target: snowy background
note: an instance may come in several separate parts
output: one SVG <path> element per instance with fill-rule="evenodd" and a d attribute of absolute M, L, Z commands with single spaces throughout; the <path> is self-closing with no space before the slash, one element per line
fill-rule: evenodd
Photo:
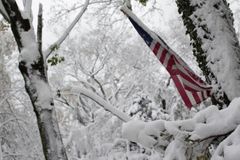
<path fill-rule="evenodd" d="M 132 160 L 187 159 L 184 152 L 188 152 L 188 145 L 202 145 L 201 150 L 196 147 L 193 153 L 203 153 L 202 148 L 210 148 L 208 153 L 217 160 L 224 156 L 226 160 L 238 160 L 240 144 L 239 138 L 240 130 L 239 126 L 240 120 L 238 115 L 240 102 L 239 98 L 233 100 L 229 107 L 220 111 L 216 106 L 210 106 L 210 99 L 190 110 L 185 107 L 165 69 L 154 56 L 119 9 L 123 2 L 116 0 L 112 0 L 111 4 L 105 3 L 95 3 L 91 4 L 72 32 L 62 45 L 52 55 L 63 60 L 55 65 L 48 64 L 49 80 L 53 91 L 58 120 L 61 130 L 62 137 L 67 150 L 69 159 L 74 160 Z M 29 99 L 25 91 L 22 77 L 18 70 L 18 52 L 8 27 L 2 29 L 6 24 L 1 21 L 0 30 L 0 84 L 0 160 L 10 160 L 14 159 L 21 160 L 43 159 L 39 135 L 36 124 L 35 116 Z M 164 0 L 158 1 L 150 0 L 145 7 L 136 1 L 132 1 L 133 10 L 143 22 L 162 37 L 192 68 L 198 75 L 203 76 L 192 53 L 189 37 L 185 35 L 185 29 L 178 13 L 175 1 L 171 0 Z M 33 0 L 33 12 L 36 17 L 39 2 L 43 3 L 44 14 L 43 47 L 45 48 L 58 39 L 74 18 L 81 8 L 83 2 L 75 1 L 54 0 L 50 1 L 45 0 L 39 1 Z M 240 40 L 240 2 L 236 0 L 229 0 L 230 6 L 233 12 L 236 31 Z M 228 138 L 215 140 L 223 142 L 217 147 L 215 143 L 205 147 L 201 140 L 208 138 L 214 134 L 219 135 L 231 134 Z M 105 110 L 112 110 L 118 115 L 124 112 L 122 120 Z M 123 120 L 130 121 L 123 124 Z M 33 24 L 36 25 L 36 18 Z M 230 133 L 235 128 L 234 132 Z"/>

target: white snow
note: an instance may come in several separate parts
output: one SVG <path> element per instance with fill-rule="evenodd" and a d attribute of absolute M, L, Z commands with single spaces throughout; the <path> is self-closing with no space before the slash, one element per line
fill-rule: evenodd
<path fill-rule="evenodd" d="M 123 123 L 122 131 L 123 137 L 131 141 L 139 143 L 146 147 L 151 148 L 157 146 L 168 146 L 166 152 L 167 153 L 174 149 L 180 150 L 173 153 L 178 156 L 178 158 L 185 159 L 181 154 L 184 149 L 185 144 L 182 144 L 181 140 L 195 141 L 202 140 L 209 138 L 213 136 L 223 135 L 228 133 L 234 130 L 238 127 L 238 129 L 219 146 L 220 148 L 215 152 L 226 152 L 230 154 L 224 154 L 227 160 L 235 159 L 231 157 L 231 155 L 236 156 L 240 154 L 239 149 L 237 149 L 240 144 L 239 135 L 240 137 L 240 129 L 238 126 L 240 123 L 240 98 L 235 98 L 228 107 L 222 110 L 218 110 L 217 106 L 211 106 L 199 112 L 192 118 L 187 120 L 173 121 L 166 121 L 160 120 L 149 122 L 144 122 L 137 120 L 132 120 L 124 124 Z M 166 137 L 170 137 L 168 136 L 172 136 L 176 139 L 170 143 Z M 164 154 L 173 158 L 173 155 Z"/>
<path fill-rule="evenodd" d="M 21 51 L 21 53 L 19 57 L 19 61 L 21 61 L 21 60 L 25 62 L 26 62 L 27 65 L 34 64 L 34 62 L 36 62 L 40 56 L 38 49 L 33 28 L 32 27 L 29 31 L 25 32 L 21 32 L 21 42 L 23 43 L 23 47 Z"/>
<path fill-rule="evenodd" d="M 240 57 L 240 48 L 235 44 L 240 44 L 235 34 L 235 31 L 233 27 L 232 20 L 230 17 L 231 14 L 227 8 L 226 4 L 221 4 L 219 8 L 211 7 L 219 3 L 224 3 L 223 1 L 215 0 L 208 1 L 202 0 L 191 0 L 192 6 L 199 5 L 202 7 L 199 9 L 197 9 L 191 17 L 194 23 L 198 26 L 206 26 L 210 33 L 211 40 L 204 38 L 206 32 L 200 27 L 196 27 L 197 31 L 201 38 L 203 44 L 203 48 L 206 53 L 208 62 L 209 61 L 208 65 L 211 69 L 211 70 L 217 78 L 223 89 L 226 93 L 229 99 L 231 100 L 235 98 L 240 96 L 240 80 L 239 82 L 240 74 L 240 69 L 239 65 Z"/>
<path fill-rule="evenodd" d="M 239 160 L 240 154 L 240 126 L 237 127 L 237 128 L 230 136 L 220 143 L 220 144 L 217 148 L 212 158 L 214 160 Z"/>
<path fill-rule="evenodd" d="M 175 140 L 171 142 L 168 146 L 165 152 L 165 155 L 164 160 L 175 160 L 173 159 L 182 160 L 186 160 L 185 151 L 186 153 L 186 148 L 187 148 L 184 143 L 179 140 Z M 175 154 L 172 154 L 173 153 Z"/>
<path fill-rule="evenodd" d="M 38 98 L 35 105 L 37 106 L 41 106 L 42 107 L 38 109 L 47 109 L 52 110 L 54 106 L 49 104 L 54 101 L 52 99 L 53 95 L 52 97 L 52 92 L 49 85 L 45 82 L 44 81 L 39 79 L 35 79 L 34 81 L 36 88 L 37 93 L 35 94 L 38 94 L 37 97 Z"/>

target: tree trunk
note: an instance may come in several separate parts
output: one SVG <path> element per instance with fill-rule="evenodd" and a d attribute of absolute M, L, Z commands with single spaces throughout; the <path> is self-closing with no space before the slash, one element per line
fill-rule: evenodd
<path fill-rule="evenodd" d="M 187 29 L 186 34 L 189 34 L 193 48 L 194 55 L 197 59 L 198 64 L 206 78 L 207 82 L 214 85 L 213 103 L 223 105 L 228 105 L 231 100 L 236 97 L 240 97 L 240 48 L 238 40 L 233 25 L 233 20 L 232 13 L 226 1 L 227 0 L 214 0 L 216 1 L 208 0 L 176 0 L 179 12 L 182 16 L 183 22 Z"/>
<path fill-rule="evenodd" d="M 28 94 L 31 100 L 37 119 L 38 126 L 41 138 L 43 150 L 46 160 L 67 160 L 67 156 L 63 144 L 54 108 L 53 98 L 51 94 L 51 90 L 48 83 L 45 60 L 43 56 L 40 45 L 36 42 L 36 38 L 33 29 L 30 18 L 24 19 L 21 14 L 15 1 L 16 0 L 2 0 L 2 3 L 7 13 L 13 34 L 17 43 L 20 54 L 19 61 L 19 68 L 24 79 L 25 83 L 25 87 Z"/>

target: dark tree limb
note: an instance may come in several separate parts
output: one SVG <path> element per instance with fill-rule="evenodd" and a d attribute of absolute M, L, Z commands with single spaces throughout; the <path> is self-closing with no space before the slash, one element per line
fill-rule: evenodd
<path fill-rule="evenodd" d="M 16 2 L 14 1 L 16 0 L 2 0 L 2 3 L 8 15 L 10 24 L 11 24 L 11 28 L 18 46 L 20 52 L 23 46 L 23 45 L 21 41 L 20 32 L 23 31 L 29 31 L 30 29 L 30 24 L 29 20 L 25 19 L 21 16 L 21 12 L 19 10 Z"/>
<path fill-rule="evenodd" d="M 43 26 L 42 11 L 43 11 L 42 8 L 42 4 L 39 4 L 38 19 L 37 31 L 37 35 L 38 49 L 42 57 L 43 57 L 42 52 L 42 32 Z"/>
<path fill-rule="evenodd" d="M 47 49 L 44 53 L 44 54 L 46 58 L 47 59 L 55 49 L 59 47 L 67 37 L 77 23 L 87 9 L 90 0 L 85 0 L 85 3 L 82 9 L 78 14 L 73 21 L 66 30 L 60 38 Z"/>

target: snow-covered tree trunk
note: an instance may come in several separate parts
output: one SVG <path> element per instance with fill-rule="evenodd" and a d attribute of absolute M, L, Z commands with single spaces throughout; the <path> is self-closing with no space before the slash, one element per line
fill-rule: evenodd
<path fill-rule="evenodd" d="M 30 98 L 36 114 L 39 130 L 42 142 L 43 149 L 46 160 L 67 160 L 67 157 L 59 129 L 54 108 L 53 98 L 51 94 L 51 90 L 48 82 L 45 62 L 41 47 L 41 41 L 37 42 L 34 31 L 32 26 L 31 11 L 31 1 L 25 1 L 25 8 L 24 12 L 20 12 L 15 0 L 1 0 L 0 8 L 1 12 L 9 23 L 11 24 L 11 28 L 15 39 L 17 43 L 20 54 L 19 61 L 19 68 L 24 79 L 25 83 L 25 87 L 28 94 Z"/>
<path fill-rule="evenodd" d="M 186 33 L 190 36 L 191 40 L 191 44 L 193 47 L 193 52 L 197 59 L 198 64 L 206 78 L 209 83 L 216 86 L 215 89 L 214 98 L 218 103 L 227 104 L 234 98 L 240 96 L 240 48 L 239 44 L 233 24 L 233 20 L 232 13 L 230 9 L 226 0 L 176 0 L 178 7 L 179 13 L 181 13 L 184 24 L 187 29 Z"/>

